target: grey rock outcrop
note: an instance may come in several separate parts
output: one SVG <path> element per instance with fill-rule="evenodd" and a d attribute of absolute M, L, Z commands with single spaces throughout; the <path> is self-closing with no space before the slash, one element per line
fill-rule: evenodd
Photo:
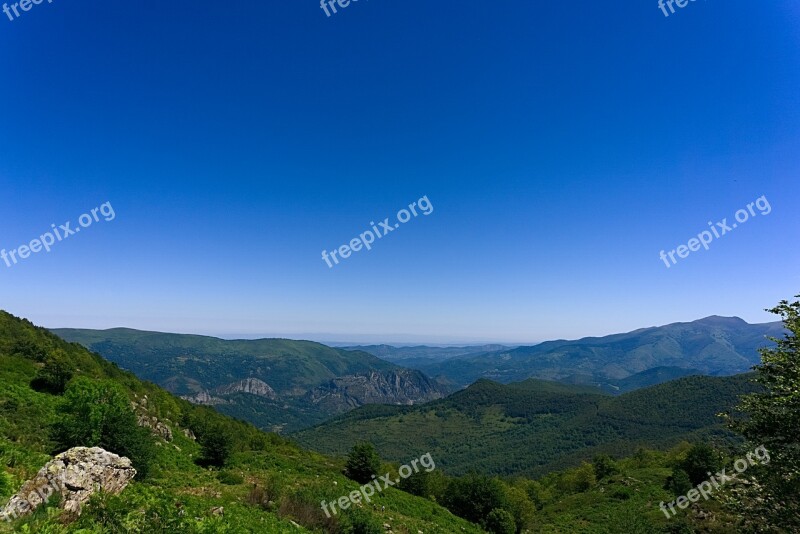
<path fill-rule="evenodd" d="M 139 426 L 149 429 L 152 433 L 170 443 L 173 439 L 172 430 L 165 424 L 157 419 L 156 417 L 145 414 L 137 414 L 137 422 Z"/>
<path fill-rule="evenodd" d="M 82 507 L 96 492 L 101 491 L 115 495 L 121 493 L 135 476 L 136 472 L 128 458 L 118 456 L 101 448 L 76 447 L 58 455 L 41 469 L 34 478 L 24 483 L 22 487 L 0 511 L 0 517 L 8 520 L 29 515 L 53 496 L 60 499 L 60 506 L 64 511 L 67 519 L 73 519 L 80 515 Z"/>
<path fill-rule="evenodd" d="M 224 399 L 210 395 L 208 391 L 204 390 L 200 392 L 193 395 L 189 395 L 181 396 L 181 398 L 190 402 L 194 404 L 205 405 L 211 406 L 223 404 L 227 404 L 229 402 Z"/>
<path fill-rule="evenodd" d="M 218 395 L 228 395 L 238 393 L 246 393 L 274 400 L 277 399 L 277 394 L 270 385 L 261 380 L 254 378 L 249 378 L 217 388 L 213 391 Z"/>
<path fill-rule="evenodd" d="M 306 399 L 313 404 L 320 404 L 336 411 L 343 411 L 367 404 L 387 404 L 410 405 L 426 402 L 445 397 L 448 392 L 444 387 L 418 371 L 403 369 L 380 372 L 372 371 L 367 373 L 336 378 L 323 385 L 312 390 L 306 395 Z"/>

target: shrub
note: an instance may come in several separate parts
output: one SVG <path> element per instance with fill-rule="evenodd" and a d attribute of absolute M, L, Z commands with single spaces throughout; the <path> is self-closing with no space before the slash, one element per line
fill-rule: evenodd
<path fill-rule="evenodd" d="M 310 495 L 302 493 L 296 493 L 287 496 L 282 499 L 278 514 L 282 518 L 290 518 L 310 530 L 318 529 L 331 534 L 335 534 L 343 531 L 336 516 L 327 517 L 314 497 Z"/>
<path fill-rule="evenodd" d="M 65 391 L 64 398 L 57 410 L 57 421 L 51 425 L 51 435 L 59 452 L 78 446 L 92 447 L 96 446 L 130 459 L 141 479 L 147 476 L 151 462 L 155 454 L 155 449 L 149 431 L 138 426 L 137 419 L 127 396 L 119 384 L 107 381 L 95 381 L 82 377 L 72 382 Z"/>
<path fill-rule="evenodd" d="M 218 473 L 217 478 L 222 484 L 229 485 L 239 485 L 244 483 L 244 478 L 240 474 L 229 471 L 222 471 Z"/>
<path fill-rule="evenodd" d="M 468 474 L 461 478 L 452 480 L 443 499 L 443 504 L 454 514 L 475 523 L 483 521 L 494 508 L 508 509 L 509 505 L 504 486 L 499 480 L 490 478 L 484 475 Z"/>
<path fill-rule="evenodd" d="M 220 424 L 213 424 L 205 429 L 203 433 L 197 436 L 197 440 L 201 447 L 201 457 L 198 461 L 199 465 L 221 467 L 225 465 L 231 454 L 233 449 L 233 439 L 226 431 L 225 426 Z"/>
<path fill-rule="evenodd" d="M 31 383 L 31 387 L 36 390 L 42 392 L 47 392 L 55 395 L 59 395 L 63 394 L 74 373 L 74 368 L 63 351 L 59 350 L 46 358 L 44 366 L 38 371 Z"/>
<path fill-rule="evenodd" d="M 505 510 L 501 509 L 493 509 L 486 518 L 484 529 L 493 534 L 516 534 L 516 525 L 512 514 Z"/>
<path fill-rule="evenodd" d="M 616 462 L 608 455 L 598 455 L 593 458 L 593 466 L 596 479 L 600 480 L 619 473 L 619 468 Z"/>
<path fill-rule="evenodd" d="M 686 458 L 677 466 L 687 473 L 692 485 L 697 485 L 709 478 L 708 472 L 716 473 L 722 466 L 722 462 L 720 454 L 712 447 L 702 443 L 693 445 L 688 452 Z"/>
<path fill-rule="evenodd" d="M 682 468 L 674 468 L 671 476 L 667 480 L 664 488 L 671 492 L 677 496 L 684 495 L 694 486 L 691 481 L 689 476 Z"/>
<path fill-rule="evenodd" d="M 349 478 L 358 482 L 364 484 L 372 480 L 373 475 L 377 476 L 381 468 L 381 460 L 372 444 L 367 442 L 354 445 L 348 457 L 344 474 Z"/>
<path fill-rule="evenodd" d="M 341 526 L 342 532 L 349 534 L 383 534 L 385 531 L 380 521 L 367 511 L 359 508 L 350 508 L 342 517 Z"/>

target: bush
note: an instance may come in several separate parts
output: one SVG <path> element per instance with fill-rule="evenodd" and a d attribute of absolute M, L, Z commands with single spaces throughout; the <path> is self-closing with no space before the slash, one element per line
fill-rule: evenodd
<path fill-rule="evenodd" d="M 68 383 L 74 375 L 74 368 L 63 351 L 59 350 L 55 353 L 47 357 L 44 366 L 37 373 L 31 383 L 31 387 L 37 391 L 50 393 L 56 395 L 62 395 L 65 391 Z"/>
<path fill-rule="evenodd" d="M 373 475 L 377 476 L 381 468 L 381 460 L 372 444 L 368 442 L 356 444 L 349 453 L 344 474 L 349 478 L 363 484 L 372 481 Z"/>
<path fill-rule="evenodd" d="M 664 488 L 677 496 L 684 495 L 694 486 L 691 481 L 689 475 L 682 469 L 678 468 L 674 468 L 671 476 L 667 480 Z"/>
<path fill-rule="evenodd" d="M 484 475 L 468 474 L 461 478 L 452 480 L 443 499 L 443 504 L 454 514 L 475 523 L 480 523 L 487 517 L 492 510 L 497 508 L 508 509 L 509 505 L 504 486 L 499 480 L 490 478 Z"/>
<path fill-rule="evenodd" d="M 217 478 L 222 484 L 229 485 L 239 485 L 244 483 L 244 478 L 240 474 L 229 471 L 222 471 L 218 473 Z"/>
<path fill-rule="evenodd" d="M 600 480 L 619 473 L 620 471 L 616 462 L 608 455 L 598 455 L 593 458 L 593 466 L 596 479 Z"/>
<path fill-rule="evenodd" d="M 687 473 L 692 485 L 697 485 L 709 478 L 708 472 L 715 473 L 722 468 L 722 462 L 720 454 L 712 447 L 702 443 L 693 445 L 688 452 L 686 458 L 677 466 Z"/>
<path fill-rule="evenodd" d="M 247 499 L 248 504 L 260 507 L 265 510 L 272 510 L 275 505 L 280 501 L 281 495 L 281 485 L 271 477 L 266 479 L 262 485 L 254 484 L 249 493 Z"/>
<path fill-rule="evenodd" d="M 64 399 L 57 409 L 57 421 L 51 425 L 51 435 L 59 452 L 78 446 L 93 447 L 97 446 L 116 454 L 129 458 L 141 478 L 145 478 L 148 474 L 151 461 L 155 455 L 155 450 L 150 432 L 138 426 L 137 418 L 131 406 L 130 401 L 120 385 L 109 381 L 95 381 L 82 377 L 71 383 L 64 394 Z"/>
<path fill-rule="evenodd" d="M 225 426 L 220 424 L 214 424 L 205 429 L 203 433 L 197 436 L 197 440 L 201 447 L 201 457 L 198 461 L 199 465 L 221 467 L 225 465 L 231 454 L 233 449 L 233 439 L 226 431 Z"/>
<path fill-rule="evenodd" d="M 385 531 L 380 521 L 365 510 L 358 508 L 351 508 L 342 516 L 341 527 L 343 532 L 349 534 L 383 534 Z"/>
<path fill-rule="evenodd" d="M 321 530 L 324 532 L 333 534 L 342 532 L 338 517 L 334 515 L 329 517 L 323 512 L 318 501 L 313 495 L 302 490 L 300 492 L 287 496 L 282 500 L 278 513 L 279 517 L 284 518 L 289 518 L 310 530 Z"/>
<path fill-rule="evenodd" d="M 501 509 L 493 509 L 486 518 L 484 529 L 493 534 L 516 534 L 516 525 L 512 514 L 505 510 Z"/>

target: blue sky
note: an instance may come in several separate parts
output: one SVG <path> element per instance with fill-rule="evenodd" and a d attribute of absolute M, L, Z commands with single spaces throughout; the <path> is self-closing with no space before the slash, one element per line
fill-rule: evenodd
<path fill-rule="evenodd" d="M 666 18 L 653 0 L 590 3 L 360 0 L 328 19 L 315 0 L 283 2 L 54 2 L 37 5 L 14 21 L 0 17 L 0 187 L 0 248 L 15 248 L 107 201 L 117 215 L 9 267 L 0 262 L 0 307 L 45 326 L 104 328 L 117 326 L 229 336 L 283 335 L 336 341 L 525 342 L 605 334 L 713 315 L 738 315 L 754 323 L 773 319 L 761 310 L 800 292 L 800 21 L 797 1 L 698 0 Z M 330 269 L 320 257 L 426 194 L 434 209 Z M 667 269 L 658 254 L 673 249 L 764 194 L 773 208 Z"/>

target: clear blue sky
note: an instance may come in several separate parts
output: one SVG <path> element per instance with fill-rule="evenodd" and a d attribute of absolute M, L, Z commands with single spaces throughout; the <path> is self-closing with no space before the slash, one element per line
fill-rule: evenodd
<path fill-rule="evenodd" d="M 604 2 L 359 0 L 328 19 L 315 0 L 216 2 L 203 0 L 148 3 L 55 0 L 36 5 L 13 22 L 0 13 L 0 187 L 0 248 L 13 249 L 49 230 L 109 200 L 117 215 L 10 267 L 0 262 L 0 307 L 49 327 L 128 327 L 221 335 L 279 334 L 334 340 L 529 342 L 553 338 L 604 334 L 712 315 L 738 315 L 754 323 L 773 319 L 761 310 L 800 292 L 800 11 L 798 1 L 696 0 L 666 19 L 653 0 Z M 329 270 L 320 251 L 334 249 L 426 194 L 435 212 L 418 218 Z M 658 253 L 674 248 L 763 195 L 771 202 L 772 214 L 759 215 L 667 270 Z"/>

